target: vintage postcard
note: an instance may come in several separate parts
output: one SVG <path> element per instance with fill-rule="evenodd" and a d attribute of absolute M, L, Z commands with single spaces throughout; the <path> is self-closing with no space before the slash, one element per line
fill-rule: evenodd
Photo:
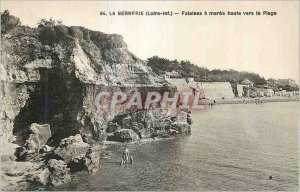
<path fill-rule="evenodd" d="M 299 119 L 299 1 L 103 1 L 83 1 L 77 0 L 41 1 L 1 0 L 0 116 L 1 160 L 1 191 L 222 191 L 299 191 L 299 139 L 298 135 Z"/>

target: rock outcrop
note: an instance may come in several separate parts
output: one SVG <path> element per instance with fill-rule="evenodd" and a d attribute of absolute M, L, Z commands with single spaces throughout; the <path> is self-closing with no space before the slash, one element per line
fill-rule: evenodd
<path fill-rule="evenodd" d="M 100 151 L 99 147 L 96 146 L 90 147 L 85 154 L 72 158 L 68 165 L 69 168 L 70 166 L 71 172 L 84 171 L 91 172 L 95 172 L 97 171 L 99 167 L 99 163 Z"/>
<path fill-rule="evenodd" d="M 175 110 L 164 112 L 158 109 L 147 111 L 135 111 L 123 109 L 117 110 L 95 110 L 95 95 L 101 91 L 118 91 L 125 92 L 154 90 L 155 91 L 175 91 L 164 79 L 156 75 L 147 65 L 128 50 L 122 36 L 114 34 L 106 34 L 81 27 L 69 27 L 62 25 L 33 28 L 21 25 L 20 21 L 15 16 L 5 15 L 5 19 L 1 19 L 2 32 L 1 37 L 0 92 L 0 132 L 2 149 L 1 159 L 15 160 L 15 153 L 20 161 L 30 160 L 34 163 L 42 162 L 44 168 L 33 176 L 28 176 L 31 180 L 56 185 L 63 183 L 68 180 L 66 176 L 60 181 L 59 176 L 54 173 L 60 172 L 67 176 L 67 169 L 74 171 L 86 170 L 93 173 L 99 166 L 99 151 L 93 146 L 109 138 L 113 140 L 122 142 L 152 137 L 163 137 L 183 133 L 190 133 L 190 128 L 186 112 Z M 184 118 L 174 118 L 182 115 Z"/>
<path fill-rule="evenodd" d="M 71 178 L 70 177 L 69 173 L 69 169 L 64 161 L 61 160 L 51 159 L 46 166 L 46 170 L 48 169 L 50 173 L 49 177 L 48 178 L 48 184 L 56 186 L 69 182 Z"/>
<path fill-rule="evenodd" d="M 82 138 L 80 134 L 77 134 L 77 135 L 66 138 L 61 141 L 58 146 L 54 151 L 55 155 L 56 155 L 60 157 L 68 164 L 72 159 L 72 158 L 76 158 L 80 156 L 85 155 L 90 147 L 91 146 L 87 143 L 83 142 Z"/>
<path fill-rule="evenodd" d="M 131 141 L 135 141 L 139 139 L 139 136 L 131 129 L 122 129 L 115 131 L 112 135 L 108 137 L 108 140 L 114 141 L 125 142 Z"/>
<path fill-rule="evenodd" d="M 84 143 L 80 134 L 78 134 L 74 136 L 71 136 L 68 138 L 63 139 L 60 143 L 54 150 L 53 158 L 54 157 L 60 159 L 61 159 L 67 164 L 71 171 L 72 172 L 83 171 L 94 172 L 98 169 L 99 165 L 99 163 L 100 151 L 99 146 L 92 146 L 85 142 Z"/>
<path fill-rule="evenodd" d="M 51 132 L 50 127 L 48 124 L 40 125 L 36 123 L 33 123 L 29 128 L 30 133 L 29 134 L 28 138 L 25 142 L 24 146 L 18 147 L 15 154 L 17 156 L 17 160 L 32 160 L 39 156 L 39 154 L 40 150 L 44 148 L 46 144 L 46 143 L 51 136 Z"/>
<path fill-rule="evenodd" d="M 70 170 L 67 166 L 65 162 L 61 160 L 52 159 L 51 158 L 45 166 L 41 166 L 35 169 L 33 169 L 28 173 L 24 176 L 27 182 L 36 183 L 46 185 L 51 185 L 56 186 L 69 182 L 71 178 L 69 172 Z"/>
<path fill-rule="evenodd" d="M 26 190 L 30 183 L 41 185 L 50 185 L 57 186 L 69 182 L 71 178 L 69 174 L 70 170 L 67 166 L 64 161 L 60 160 L 52 159 L 45 164 L 41 163 L 25 162 L 14 162 L 6 163 L 2 164 L 1 169 L 1 189 L 4 190 L 15 191 L 22 190 Z"/>

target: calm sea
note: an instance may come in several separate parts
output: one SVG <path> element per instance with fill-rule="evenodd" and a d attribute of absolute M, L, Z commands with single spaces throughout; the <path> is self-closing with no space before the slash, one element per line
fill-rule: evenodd
<path fill-rule="evenodd" d="M 128 145 L 130 151 L 134 158 L 134 165 L 120 166 L 121 152 L 123 148 L 123 144 L 107 144 L 101 160 L 101 169 L 93 175 L 82 173 L 73 174 L 73 181 L 69 184 L 48 190 L 285 190 L 298 190 L 298 178 L 299 174 L 298 159 L 298 141 L 299 103 L 295 102 L 285 103 L 266 103 L 262 105 L 249 104 L 233 105 L 220 105 L 192 113 L 194 122 L 191 135 L 169 139 L 145 141 Z"/>

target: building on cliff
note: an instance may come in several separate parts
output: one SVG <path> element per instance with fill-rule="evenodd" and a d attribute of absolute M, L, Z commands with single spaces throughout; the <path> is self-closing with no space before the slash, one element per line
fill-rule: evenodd
<path fill-rule="evenodd" d="M 261 97 L 265 96 L 266 97 L 270 97 L 274 96 L 275 93 L 273 89 L 263 88 L 256 88 L 256 91 L 257 95 L 261 96 Z"/>
<path fill-rule="evenodd" d="M 210 100 L 216 100 L 231 99 L 235 97 L 233 91 L 231 84 L 228 82 L 197 82 L 196 85 L 201 90 L 203 90 L 205 98 L 206 98 Z"/>
<path fill-rule="evenodd" d="M 232 88 L 231 84 L 228 82 L 197 82 L 192 78 L 169 78 L 171 79 L 166 79 L 169 83 L 177 87 L 178 91 L 180 92 L 184 92 L 191 91 L 191 89 L 194 89 L 200 91 L 203 98 L 205 98 L 209 100 L 214 100 L 231 99 L 235 97 Z"/>
<path fill-rule="evenodd" d="M 173 70 L 174 71 L 169 72 L 165 72 L 165 79 L 168 80 L 166 79 L 177 78 L 181 78 L 181 76 L 178 72 Z"/>
<path fill-rule="evenodd" d="M 247 79 L 244 79 L 240 84 L 244 86 L 249 87 L 249 88 L 254 87 L 254 83 L 251 81 Z"/>

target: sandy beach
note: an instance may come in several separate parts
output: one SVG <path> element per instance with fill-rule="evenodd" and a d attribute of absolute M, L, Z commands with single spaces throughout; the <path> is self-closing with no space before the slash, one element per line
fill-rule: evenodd
<path fill-rule="evenodd" d="M 216 104 L 215 102 L 214 105 L 223 104 L 243 104 L 256 103 L 279 102 L 290 102 L 295 101 L 299 102 L 299 100 L 298 96 L 283 97 L 281 96 L 275 96 L 271 97 L 267 97 L 251 98 L 237 98 L 220 100 L 216 100 Z M 208 105 L 209 103 L 213 103 L 213 100 L 207 100 L 205 104 L 203 105 Z"/>

